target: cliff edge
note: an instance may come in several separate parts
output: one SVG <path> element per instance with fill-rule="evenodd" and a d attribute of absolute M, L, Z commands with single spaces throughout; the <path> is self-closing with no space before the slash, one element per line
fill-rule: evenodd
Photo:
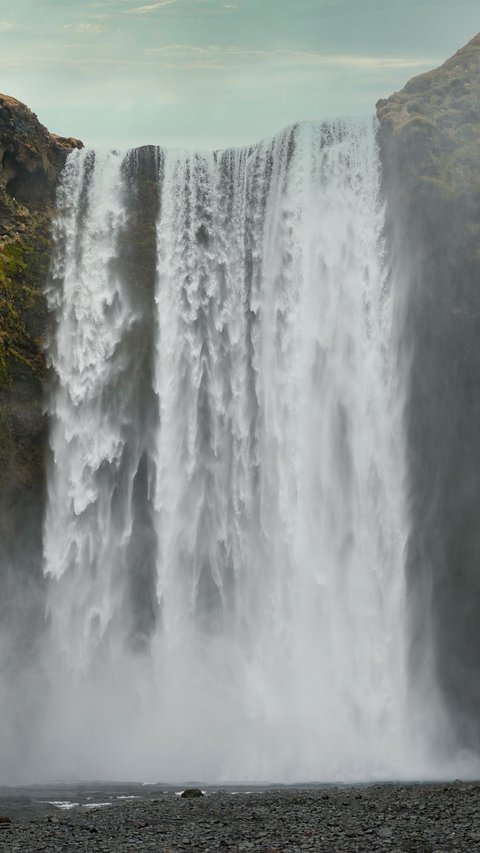
<path fill-rule="evenodd" d="M 22 578 L 31 584 L 39 570 L 36 564 L 41 558 L 41 531 L 44 485 L 44 452 L 46 421 L 43 411 L 42 385 L 45 369 L 42 341 L 46 326 L 47 314 L 44 292 L 51 251 L 50 225 L 54 207 L 56 185 L 67 155 L 72 149 L 83 146 L 78 140 L 62 138 L 50 133 L 24 104 L 6 95 L 0 95 L 0 468 L 2 475 L 0 491 L 0 572 L 3 576 L 0 618 L 5 622 L 15 618 L 14 590 L 18 591 Z"/>
<path fill-rule="evenodd" d="M 0 95 L 0 388 L 4 387 L 20 370 L 42 373 L 43 357 L 39 346 L 43 313 L 42 296 L 49 260 L 50 240 L 49 231 L 57 181 L 69 151 L 83 144 L 77 140 L 62 138 L 49 133 L 25 105 L 8 96 Z"/>
<path fill-rule="evenodd" d="M 397 166 L 410 189 L 414 186 L 417 193 L 434 196 L 448 200 L 467 195 L 477 202 L 480 189 L 480 33 L 439 68 L 415 77 L 407 83 L 404 89 L 377 103 L 377 113 L 381 128 L 382 145 L 395 147 L 398 158 Z"/>
<path fill-rule="evenodd" d="M 403 90 L 378 103 L 379 139 L 386 207 L 386 236 L 391 274 L 401 307 L 401 338 L 400 363 L 405 377 L 410 527 L 411 533 L 408 545 L 408 583 L 413 621 L 411 662 L 428 695 L 427 671 L 429 654 L 457 737 L 452 750 L 460 746 L 480 751 L 480 202 L 480 33 L 439 68 L 411 79 Z"/>

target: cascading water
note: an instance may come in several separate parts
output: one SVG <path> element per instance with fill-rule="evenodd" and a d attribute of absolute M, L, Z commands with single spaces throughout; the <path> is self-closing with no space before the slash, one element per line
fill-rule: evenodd
<path fill-rule="evenodd" d="M 40 750 L 48 751 L 50 776 L 141 779 L 264 780 L 346 780 L 419 775 L 426 767 L 409 710 L 404 563 L 406 528 L 400 383 L 396 373 L 394 305 L 382 262 L 382 211 L 378 198 L 378 165 L 373 126 L 302 124 L 250 149 L 211 154 L 146 151 L 101 156 L 78 151 L 69 156 L 59 192 L 55 255 L 49 299 L 57 321 L 49 352 L 56 383 L 51 398 L 51 463 L 45 531 L 45 569 L 48 585 L 48 629 L 44 650 L 48 696 L 44 704 Z M 142 242 L 148 219 L 132 233 L 131 206 L 149 186 L 159 202 L 151 280 L 141 291 L 128 257 L 128 243 Z"/>

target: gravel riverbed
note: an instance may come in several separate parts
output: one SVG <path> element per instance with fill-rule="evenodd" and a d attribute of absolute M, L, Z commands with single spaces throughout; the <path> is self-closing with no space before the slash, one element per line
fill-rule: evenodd
<path fill-rule="evenodd" d="M 29 821 L 13 819 L 11 823 L 0 824 L 0 852 L 5 853 L 65 853 L 135 851 L 151 851 L 162 853 L 223 851 L 227 853 L 254 851 L 261 853 L 299 853 L 307 851 L 380 853 L 386 851 L 401 853 L 445 853 L 449 851 L 480 851 L 480 783 L 455 782 L 447 784 L 394 784 L 305 790 L 271 790 L 250 794 L 221 792 L 211 793 L 195 800 L 172 796 L 118 801 L 108 807 L 62 811 L 53 808 L 50 814 Z"/>

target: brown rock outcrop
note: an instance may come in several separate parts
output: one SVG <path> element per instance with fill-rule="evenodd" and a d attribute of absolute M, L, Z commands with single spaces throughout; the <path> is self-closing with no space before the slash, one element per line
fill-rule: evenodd
<path fill-rule="evenodd" d="M 62 168 L 67 154 L 74 148 L 83 147 L 81 142 L 72 138 L 68 139 L 49 133 L 27 106 L 11 97 L 0 94 L 0 192 L 5 192 L 12 198 L 27 205 L 42 205 L 53 200 L 57 178 Z"/>

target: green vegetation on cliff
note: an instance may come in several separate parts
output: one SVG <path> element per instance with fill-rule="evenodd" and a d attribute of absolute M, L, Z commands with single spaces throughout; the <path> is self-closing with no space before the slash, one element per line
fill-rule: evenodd
<path fill-rule="evenodd" d="M 12 98 L 0 94 L 0 366 L 0 385 L 9 379 L 9 363 L 12 358 L 36 372 L 41 368 L 42 358 L 38 349 L 45 315 L 40 306 L 49 265 L 51 247 L 50 224 L 54 205 L 56 185 L 67 155 L 74 147 L 81 147 L 81 143 L 73 139 L 64 139 L 51 134 L 39 122 L 35 115 L 24 105 Z"/>
<path fill-rule="evenodd" d="M 76 140 L 59 138 L 49 133 L 25 105 L 9 97 L 0 95 L 0 389 L 10 384 L 20 374 L 39 378 L 45 369 L 41 343 L 46 321 L 44 290 L 51 250 L 50 227 L 56 184 L 68 152 L 80 144 Z"/>
<path fill-rule="evenodd" d="M 2 471 L 2 485 L 0 489 L 0 552 L 6 547 L 12 530 L 23 525 L 29 508 L 40 520 L 44 477 L 45 419 L 43 397 L 43 383 L 45 364 L 42 344 L 47 322 L 45 287 L 50 262 L 51 248 L 50 226 L 54 208 L 56 185 L 68 152 L 82 144 L 72 139 L 62 139 L 49 133 L 26 106 L 8 96 L 0 95 L 0 467 Z"/>
<path fill-rule="evenodd" d="M 45 311 L 42 284 L 47 276 L 50 245 L 45 217 L 34 217 L 26 235 L 19 236 L 0 246 L 0 384 L 10 384 L 19 368 L 23 367 L 39 378 L 44 372 L 44 362 L 41 346 L 41 319 Z"/>

